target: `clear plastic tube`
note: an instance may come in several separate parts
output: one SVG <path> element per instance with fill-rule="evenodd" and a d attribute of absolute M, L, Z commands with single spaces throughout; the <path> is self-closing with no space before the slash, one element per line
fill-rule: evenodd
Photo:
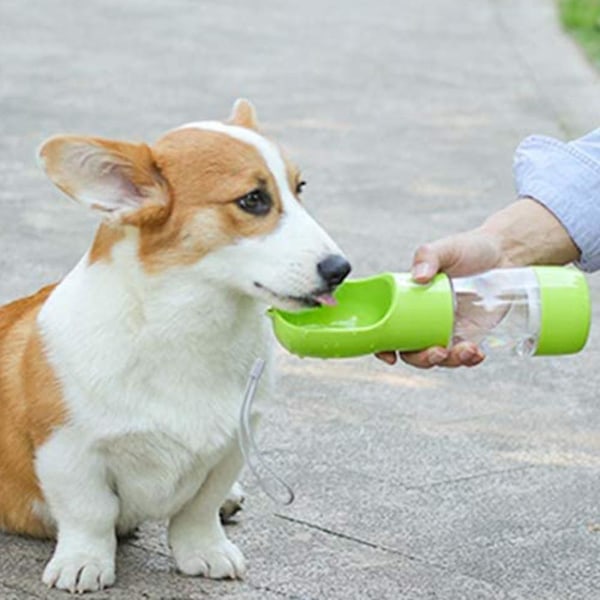
<path fill-rule="evenodd" d="M 267 496 L 277 503 L 284 505 L 290 505 L 294 500 L 295 496 L 292 488 L 269 467 L 263 459 L 253 434 L 251 422 L 251 411 L 257 387 L 264 369 L 265 361 L 259 357 L 254 363 L 251 369 L 246 388 L 241 410 L 238 434 L 240 447 L 246 464 Z"/>

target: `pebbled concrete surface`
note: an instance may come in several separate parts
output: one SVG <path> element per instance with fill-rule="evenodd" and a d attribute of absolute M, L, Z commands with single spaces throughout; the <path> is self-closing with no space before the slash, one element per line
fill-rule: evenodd
<path fill-rule="evenodd" d="M 514 146 L 531 132 L 572 138 L 600 123 L 599 79 L 569 39 L 559 31 L 551 0 L 430 0 L 373 0 L 368 3 L 306 0 L 200 1 L 3 0 L 0 8 L 0 300 L 7 301 L 60 277 L 76 262 L 88 244 L 96 221 L 51 188 L 35 165 L 34 149 L 47 135 L 67 131 L 151 141 L 166 129 L 189 120 L 226 117 L 235 96 L 248 96 L 256 103 L 265 130 L 283 143 L 305 171 L 307 204 L 351 256 L 357 276 L 385 270 L 405 270 L 417 243 L 474 225 L 513 198 L 511 163 Z M 279 352 L 280 390 L 277 402 L 267 408 L 261 436 L 267 458 L 296 489 L 297 502 L 285 510 L 269 503 L 247 472 L 248 507 L 230 533 L 249 559 L 250 571 L 245 582 L 211 582 L 177 575 L 160 524 L 148 524 L 137 537 L 120 544 L 118 585 L 95 598 L 292 600 L 505 599 L 539 600 L 594 599 L 600 597 L 600 478 L 599 339 L 595 329 L 585 353 L 571 358 L 522 360 L 496 359 L 472 371 L 420 373 L 402 366 L 390 369 L 369 358 L 335 362 L 303 361 Z M 39 579 L 52 544 L 0 535 L 0 599 L 59 598 L 63 593 L 46 591 Z M 594 300 L 600 298 L 600 278 L 589 279 Z"/>

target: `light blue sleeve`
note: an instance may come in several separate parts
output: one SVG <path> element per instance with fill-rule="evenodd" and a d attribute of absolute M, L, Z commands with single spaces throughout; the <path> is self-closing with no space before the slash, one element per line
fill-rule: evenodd
<path fill-rule="evenodd" d="M 546 136 L 532 136 L 525 139 L 516 150 L 514 162 L 514 174 L 518 195 L 532 197 L 552 212 L 561 222 L 582 253 L 578 266 L 586 271 L 594 271 L 600 269 L 600 128 L 583 137 L 567 143 Z"/>

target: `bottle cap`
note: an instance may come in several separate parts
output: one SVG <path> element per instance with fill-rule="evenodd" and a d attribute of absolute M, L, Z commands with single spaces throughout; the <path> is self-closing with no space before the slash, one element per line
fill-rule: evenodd
<path fill-rule="evenodd" d="M 581 272 L 574 268 L 545 266 L 533 268 L 536 274 L 540 289 L 541 315 L 539 337 L 535 355 L 550 355 L 567 354 L 579 352 L 584 346 L 587 340 L 590 328 L 591 318 L 591 309 L 589 291 L 585 277 Z"/>
<path fill-rule="evenodd" d="M 414 282 L 409 273 L 383 273 L 372 277 L 344 282 L 334 294 L 339 304 L 294 313 L 273 309 L 269 311 L 276 336 L 281 344 L 291 352 L 303 356 L 326 358 L 352 357 L 387 350 L 414 351 L 433 346 L 447 346 L 451 339 L 453 327 L 453 295 L 448 277 L 439 273 L 429 284 L 421 285 Z"/>

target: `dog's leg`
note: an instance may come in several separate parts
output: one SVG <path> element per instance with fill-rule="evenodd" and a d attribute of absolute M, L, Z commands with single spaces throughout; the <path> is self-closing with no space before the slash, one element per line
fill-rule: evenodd
<path fill-rule="evenodd" d="M 225 456 L 221 460 L 210 472 L 195 497 L 178 513 L 169 522 L 169 540 L 178 568 L 187 575 L 201 575 L 215 579 L 224 578 L 242 578 L 245 572 L 245 560 L 239 549 L 227 539 L 219 518 L 219 511 L 241 468 L 243 461 L 236 439 L 231 445 Z"/>
<path fill-rule="evenodd" d="M 45 568 L 42 579 L 48 586 L 79 593 L 98 590 L 113 584 L 115 580 L 115 562 L 116 542 L 115 525 L 119 510 L 119 500 L 108 485 L 105 465 L 102 459 L 96 452 L 73 444 L 72 436 L 58 434 L 39 450 L 36 463 L 37 471 L 47 503 L 57 524 L 57 544 L 52 558 Z"/>

